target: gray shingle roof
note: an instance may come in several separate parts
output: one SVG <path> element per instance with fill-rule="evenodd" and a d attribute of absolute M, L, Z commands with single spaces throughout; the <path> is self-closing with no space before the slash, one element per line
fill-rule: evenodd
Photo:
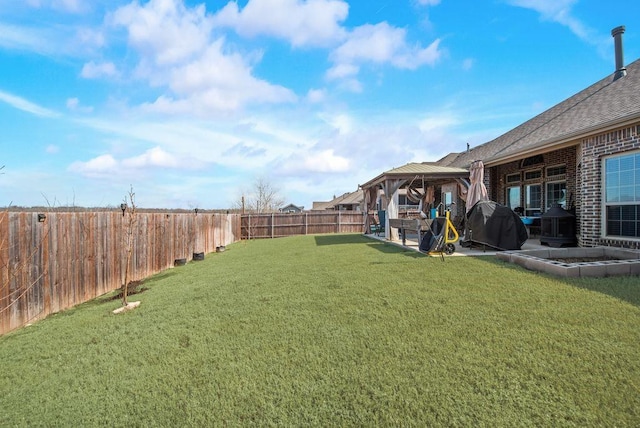
<path fill-rule="evenodd" d="M 491 141 L 476 147 L 467 152 L 448 155 L 438 161 L 439 165 L 467 167 L 475 160 L 494 162 L 543 147 L 551 147 L 582 136 L 592 134 L 640 117 L 640 59 L 627 66 L 627 76 L 614 81 L 612 74 L 533 118 Z"/>
<path fill-rule="evenodd" d="M 364 200 L 364 196 L 361 190 L 358 190 L 353 192 L 349 192 L 335 198 L 330 201 L 322 202 L 324 201 L 319 201 L 313 202 L 313 206 L 312 210 L 323 210 L 334 209 L 338 205 L 350 205 L 359 204 Z"/>

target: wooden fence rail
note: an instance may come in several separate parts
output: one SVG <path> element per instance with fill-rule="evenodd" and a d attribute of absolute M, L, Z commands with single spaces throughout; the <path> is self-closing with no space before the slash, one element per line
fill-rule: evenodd
<path fill-rule="evenodd" d="M 8 212 L 0 212 L 0 335 L 48 315 L 74 306 L 121 287 L 123 281 L 126 256 L 124 242 L 126 219 L 119 211 L 47 212 L 42 222 L 37 212 Z M 173 266 L 177 259 L 191 260 L 195 253 L 211 253 L 218 247 L 244 239 L 271 238 L 295 235 L 334 233 L 359 233 L 363 231 L 364 219 L 362 212 L 311 212 L 296 214 L 255 214 L 247 215 L 231 214 L 139 212 L 135 227 L 131 267 L 131 280 L 143 279 Z"/>
<path fill-rule="evenodd" d="M 102 212 L 47 212 L 43 220 L 36 212 L 0 212 L 0 335 L 35 320 L 86 301 L 121 287 L 124 277 L 125 251 L 124 238 L 126 221 L 121 212 L 106 211 Z M 133 254 L 130 269 L 132 280 L 139 280 L 171 267 L 177 259 L 191 260 L 195 253 L 211 253 L 219 246 L 225 246 L 240 239 L 240 214 L 197 214 L 156 212 L 150 213 L 138 212 L 134 231 Z"/>
<path fill-rule="evenodd" d="M 241 228 L 242 239 L 274 238 L 296 235 L 335 233 L 360 233 L 364 231 L 364 214 L 360 212 L 328 211 L 324 212 L 282 213 L 256 214 L 242 215 Z"/>

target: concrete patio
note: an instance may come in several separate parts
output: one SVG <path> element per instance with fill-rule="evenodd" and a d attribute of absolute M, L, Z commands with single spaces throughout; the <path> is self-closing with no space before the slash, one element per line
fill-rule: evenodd
<path fill-rule="evenodd" d="M 545 245 L 541 245 L 537 236 L 527 240 L 520 250 L 498 251 L 491 247 L 484 248 L 478 247 L 470 248 L 455 244 L 455 252 L 445 257 L 478 256 L 496 256 L 502 260 L 517 264 L 529 270 L 543 272 L 562 277 L 595 277 L 640 275 L 640 251 L 606 247 L 584 248 L 575 247 L 561 248 L 551 248 Z M 370 238 L 389 243 L 399 247 L 419 252 L 418 239 L 417 234 L 407 234 L 405 241 L 406 245 L 402 245 L 402 240 L 393 241 L 371 233 Z M 577 262 L 564 262 L 554 258 L 575 258 L 580 257 L 587 259 Z M 615 260 L 596 260 L 606 256 Z M 440 253 L 436 253 L 429 256 L 436 257 L 441 257 Z"/>
<path fill-rule="evenodd" d="M 451 255 L 447 255 L 447 257 L 466 256 L 493 256 L 497 253 L 502 252 L 490 247 L 483 248 L 479 247 L 470 248 L 461 246 L 458 242 L 455 245 L 455 252 Z M 367 234 L 368 237 L 394 245 L 419 252 L 418 238 L 417 234 L 406 234 L 406 245 L 403 245 L 401 238 L 398 240 L 389 240 L 383 236 L 381 236 L 374 234 Z M 541 245 L 538 237 L 532 237 L 525 242 L 520 250 L 529 250 L 548 249 L 548 246 Z M 432 256 L 440 257 L 439 253 Z"/>

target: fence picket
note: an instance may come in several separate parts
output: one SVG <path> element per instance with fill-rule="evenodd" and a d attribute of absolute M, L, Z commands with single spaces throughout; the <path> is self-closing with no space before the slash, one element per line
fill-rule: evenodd
<path fill-rule="evenodd" d="M 113 211 L 91 212 L 47 212 L 45 221 L 40 223 L 36 212 L 0 212 L 0 335 L 51 314 L 68 308 L 118 288 L 122 285 L 124 268 L 124 247 L 122 239 L 125 229 L 122 213 Z M 175 259 L 184 258 L 191 259 L 195 251 L 209 253 L 214 252 L 217 245 L 227 245 L 240 239 L 240 216 L 236 214 L 213 214 L 210 219 L 203 218 L 209 214 L 163 213 L 151 213 L 137 212 L 131 279 L 142 279 L 173 266 Z"/>
<path fill-rule="evenodd" d="M 39 222 L 37 212 L 0 212 L 0 335 L 33 321 L 119 288 L 124 278 L 124 245 L 125 221 L 120 211 L 97 211 L 59 212 L 47 212 L 45 222 Z M 219 246 L 225 246 L 241 239 L 271 238 L 304 234 L 343 233 L 359 233 L 363 231 L 364 215 L 360 212 L 314 212 L 252 215 L 191 213 L 137 213 L 131 279 L 139 280 L 173 266 L 176 259 L 192 259 L 194 253 L 212 253 Z"/>

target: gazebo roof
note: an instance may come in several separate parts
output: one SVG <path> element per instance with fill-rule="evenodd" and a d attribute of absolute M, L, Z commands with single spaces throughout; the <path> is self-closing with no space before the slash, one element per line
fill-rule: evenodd
<path fill-rule="evenodd" d="M 389 179 L 410 181 L 416 179 L 427 181 L 431 184 L 440 181 L 449 181 L 452 179 L 461 179 L 469 177 L 469 171 L 464 168 L 445 166 L 432 162 L 424 162 L 420 163 L 409 163 L 400 167 L 389 170 L 382 173 L 376 177 L 359 186 L 364 189 L 379 185 Z"/>

